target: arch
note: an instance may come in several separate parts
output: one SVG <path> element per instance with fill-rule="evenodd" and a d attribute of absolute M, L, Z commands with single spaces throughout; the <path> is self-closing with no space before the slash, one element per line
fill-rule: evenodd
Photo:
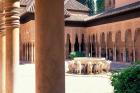
<path fill-rule="evenodd" d="M 101 57 L 106 57 L 106 46 L 105 37 L 105 33 L 103 32 L 100 37 L 100 41 L 101 49 Z"/>
<path fill-rule="evenodd" d="M 123 43 L 121 39 L 121 31 L 118 31 L 115 36 L 116 50 L 116 61 L 123 61 L 123 53 L 122 46 L 123 48 Z"/>
<path fill-rule="evenodd" d="M 78 53 L 79 49 L 79 44 L 78 39 L 78 35 L 76 34 L 75 38 L 74 51 L 77 51 Z"/>
<path fill-rule="evenodd" d="M 137 30 L 136 28 L 135 35 L 134 45 L 135 47 L 135 59 L 136 61 L 140 61 L 140 28 L 138 28 Z"/>
<path fill-rule="evenodd" d="M 108 57 L 109 60 L 113 60 L 113 47 L 112 34 L 110 31 L 108 34 L 107 32 L 107 45 Z"/>
<path fill-rule="evenodd" d="M 133 48 L 132 35 L 131 29 L 130 29 L 126 31 L 125 34 L 125 40 L 126 54 L 126 62 L 132 62 L 133 60 Z"/>

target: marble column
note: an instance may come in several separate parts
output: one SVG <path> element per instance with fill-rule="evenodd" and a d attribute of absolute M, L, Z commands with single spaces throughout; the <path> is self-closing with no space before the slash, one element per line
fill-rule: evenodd
<path fill-rule="evenodd" d="M 58 0 L 60 1 L 52 0 L 35 0 L 36 4 L 36 10 L 35 15 L 36 20 L 35 24 L 36 29 L 35 34 L 35 55 L 36 73 L 36 93 L 65 93 L 65 79 L 64 60 L 64 0 Z"/>
<path fill-rule="evenodd" d="M 133 58 L 132 61 L 135 62 L 135 41 L 133 39 L 133 56 L 132 54 Z"/>
<path fill-rule="evenodd" d="M 20 2 L 17 0 L 5 0 L 5 6 L 4 4 L 5 14 L 5 24 L 6 28 L 5 26 L 6 34 L 6 93 L 15 93 L 14 86 L 15 88 L 14 84 L 15 86 L 14 82 L 15 84 L 14 78 L 16 67 L 19 63 L 19 24 L 20 26 L 19 18 L 20 20 L 19 14 L 19 10 L 18 10 L 20 6 Z"/>
<path fill-rule="evenodd" d="M 91 41 L 91 58 L 92 56 L 92 51 L 93 53 L 92 49 L 93 51 L 92 46 L 93 43 Z"/>
<path fill-rule="evenodd" d="M 85 43 L 85 56 L 88 57 L 89 57 L 89 44 L 87 43 Z"/>
<path fill-rule="evenodd" d="M 113 61 L 116 62 L 116 45 L 114 41 L 113 44 Z"/>
<path fill-rule="evenodd" d="M 33 47 L 34 43 L 33 41 L 31 44 L 31 62 L 34 63 L 34 45 Z"/>
<path fill-rule="evenodd" d="M 2 93 L 2 33 L 0 28 L 0 93 Z"/>
<path fill-rule="evenodd" d="M 106 44 L 106 59 L 108 59 L 108 52 L 107 41 Z"/>
<path fill-rule="evenodd" d="M 123 48 L 122 46 L 123 50 L 122 48 L 123 54 L 123 62 L 126 62 L 126 49 L 125 42 L 123 42 Z"/>
<path fill-rule="evenodd" d="M 6 35 L 4 30 L 3 29 L 2 36 L 2 93 L 6 93 Z"/>
<path fill-rule="evenodd" d="M 72 42 L 71 44 L 71 51 L 74 52 L 75 50 L 74 44 Z"/>
<path fill-rule="evenodd" d="M 4 36 L 5 38 L 4 29 L 4 12 L 1 12 L 0 17 L 1 21 L 0 19 L 0 93 L 5 93 L 6 90 L 5 85 L 5 65 L 6 61 L 5 58 L 6 60 L 5 55 L 5 45 L 4 47 L 5 43 L 5 39 Z"/>
<path fill-rule="evenodd" d="M 101 48 L 101 44 L 99 44 L 99 57 L 103 57 L 101 55 L 102 53 Z"/>

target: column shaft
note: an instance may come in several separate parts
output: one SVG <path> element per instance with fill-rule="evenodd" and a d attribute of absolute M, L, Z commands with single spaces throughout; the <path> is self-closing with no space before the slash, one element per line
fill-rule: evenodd
<path fill-rule="evenodd" d="M 114 41 L 113 46 L 114 44 L 113 49 L 113 61 L 117 62 L 116 61 L 116 45 Z"/>
<path fill-rule="evenodd" d="M 36 21 L 35 25 L 36 29 L 35 38 L 35 54 L 36 72 L 36 93 L 64 93 L 65 91 L 65 84 L 64 57 L 64 11 L 64 0 L 58 0 L 60 1 L 52 0 L 35 0 L 36 4 L 36 11 L 35 13 L 36 17 Z"/>
<path fill-rule="evenodd" d="M 20 4 L 18 0 L 5 0 L 5 7 L 4 5 L 5 13 L 5 22 L 6 30 L 5 28 L 6 32 L 6 93 L 15 93 L 15 83 L 14 85 L 15 81 L 14 80 L 16 67 L 19 63 L 19 24 L 20 26 L 19 18 L 20 20 L 18 8 L 20 7 Z"/>

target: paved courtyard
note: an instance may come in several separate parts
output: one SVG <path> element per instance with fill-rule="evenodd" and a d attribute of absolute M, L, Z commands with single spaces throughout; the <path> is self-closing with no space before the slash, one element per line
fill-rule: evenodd
<path fill-rule="evenodd" d="M 110 77 L 110 73 L 106 74 L 96 75 L 76 75 L 66 74 L 65 81 L 65 90 L 66 92 L 64 93 L 113 93 L 113 87 L 111 85 Z M 14 93 L 35 93 L 35 65 L 33 64 L 27 64 L 25 65 L 21 65 L 16 68 L 15 81 L 15 88 Z M 120 65 L 118 64 L 116 64 L 116 66 L 115 65 L 114 63 L 113 66 L 116 67 L 120 67 L 120 66 L 123 67 L 125 66 L 121 64 Z"/>

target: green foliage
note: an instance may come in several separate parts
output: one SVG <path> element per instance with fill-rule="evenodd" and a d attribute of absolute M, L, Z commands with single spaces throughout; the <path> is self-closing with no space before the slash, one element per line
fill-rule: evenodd
<path fill-rule="evenodd" d="M 92 15 L 100 13 L 104 11 L 105 7 L 105 0 L 77 0 L 84 5 L 85 5 L 90 9 L 89 14 Z"/>
<path fill-rule="evenodd" d="M 72 59 L 76 57 L 83 57 L 84 56 L 82 52 L 77 52 L 79 51 L 75 52 L 71 52 L 69 56 L 71 60 Z"/>
<path fill-rule="evenodd" d="M 140 66 L 139 66 L 133 65 L 135 66 L 128 67 L 128 68 L 121 71 L 117 73 L 115 73 L 112 75 L 112 79 L 110 80 L 112 80 L 112 84 L 114 87 L 114 93 L 140 93 Z"/>
<path fill-rule="evenodd" d="M 105 8 L 105 1 L 103 0 L 97 0 L 96 3 L 96 8 L 98 9 L 95 10 L 95 14 L 97 14 L 103 12 Z"/>

